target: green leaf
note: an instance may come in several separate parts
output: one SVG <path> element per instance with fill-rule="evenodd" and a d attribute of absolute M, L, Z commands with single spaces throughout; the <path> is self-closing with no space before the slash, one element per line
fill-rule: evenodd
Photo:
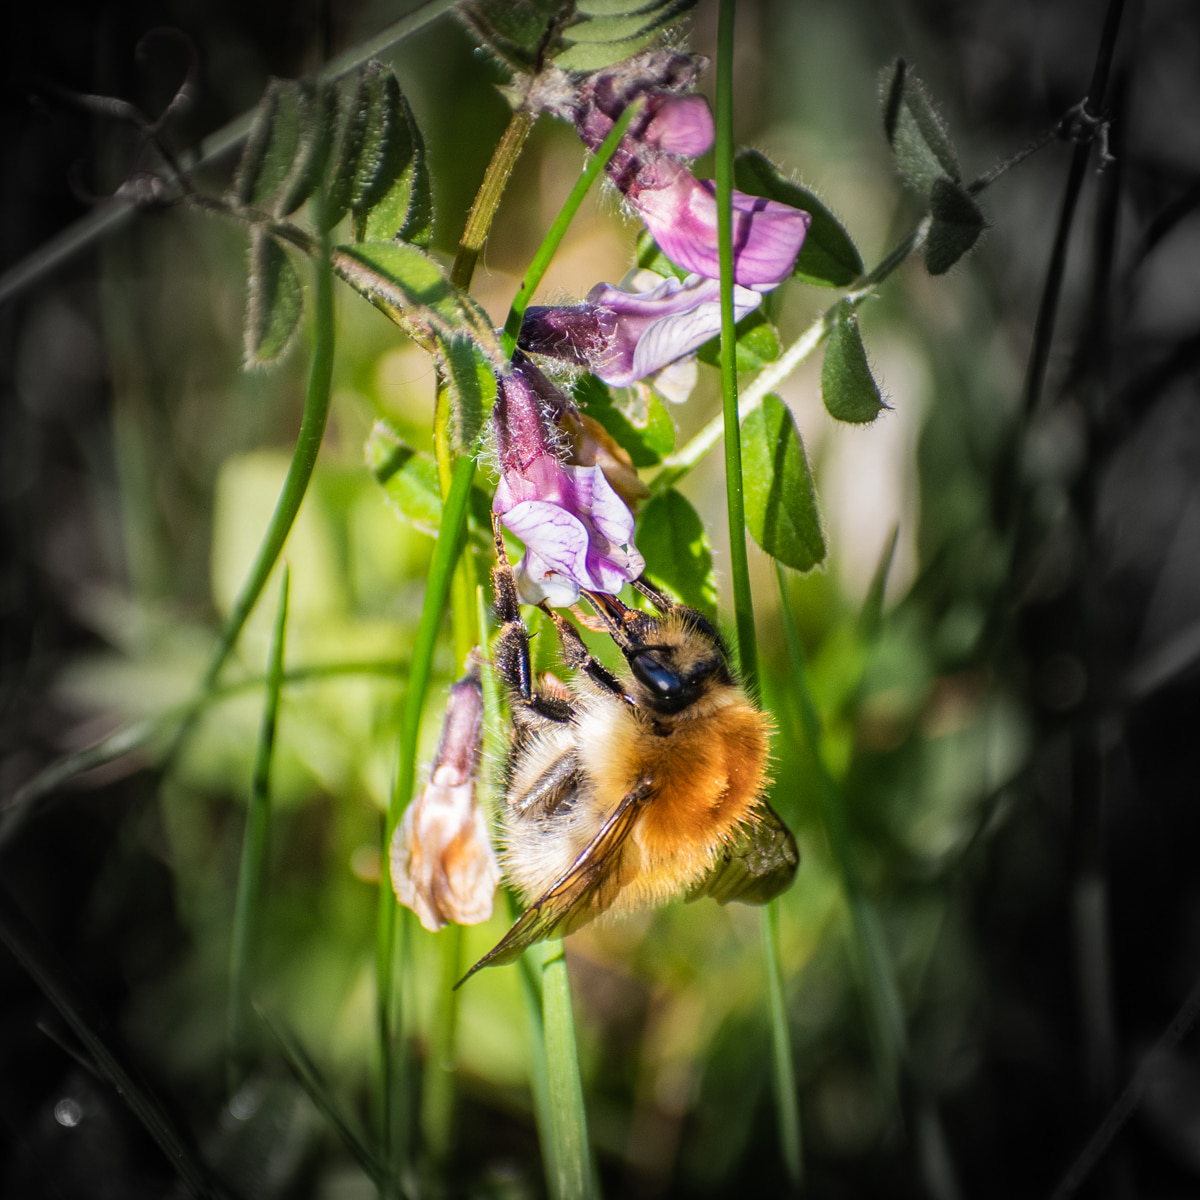
<path fill-rule="evenodd" d="M 468 295 L 452 285 L 442 267 L 420 249 L 402 242 L 364 242 L 336 247 L 333 253 L 333 266 L 337 274 L 405 328 L 415 324 L 431 335 L 450 340 L 456 337 L 470 338 L 491 362 L 500 360 L 499 344 L 487 313 Z"/>
<path fill-rule="evenodd" d="M 663 402 L 649 390 L 634 389 L 625 393 L 626 403 L 619 402 L 605 383 L 590 373 L 580 378 L 574 389 L 574 398 L 582 410 L 600 424 L 629 455 L 635 468 L 654 466 L 675 448 L 675 429 L 673 421 Z"/>
<path fill-rule="evenodd" d="M 813 192 L 787 179 L 758 151 L 742 151 L 735 160 L 734 175 L 735 186 L 747 194 L 769 198 L 809 212 L 812 220 L 792 273 L 805 282 L 819 286 L 846 287 L 863 273 L 864 267 L 860 254 L 844 228 Z"/>
<path fill-rule="evenodd" d="M 642 269 L 649 269 L 664 277 L 673 276 L 682 281 L 690 273 L 678 266 L 664 255 L 648 230 L 643 229 L 637 236 L 637 266 Z"/>
<path fill-rule="evenodd" d="M 385 420 L 377 420 L 364 447 L 364 457 L 367 466 L 378 483 L 385 485 L 417 452 L 405 443 Z"/>
<path fill-rule="evenodd" d="M 359 191 L 360 161 L 367 149 L 365 170 L 370 171 L 373 151 L 368 146 L 375 128 L 372 124 L 373 106 L 378 101 L 379 81 L 377 75 L 365 69 L 359 75 L 353 92 L 343 111 L 332 172 L 327 182 L 319 225 L 324 230 L 333 229 L 349 210 Z"/>
<path fill-rule="evenodd" d="M 931 275 L 942 275 L 971 249 L 986 226 L 984 215 L 972 197 L 960 184 L 942 176 L 934 181 L 930 195 L 930 210 L 932 219 L 926 245 L 925 260 L 927 269 Z"/>
<path fill-rule="evenodd" d="M 355 239 L 386 241 L 409 233 L 405 240 L 427 243 L 433 222 L 423 141 L 393 71 L 374 59 L 364 67 L 361 97 L 366 109 L 364 137 L 358 160 L 351 203 Z"/>
<path fill-rule="evenodd" d="M 299 279 L 282 245 L 263 230 L 256 227 L 251 230 L 251 242 L 248 299 L 245 330 L 245 362 L 247 367 L 268 366 L 279 360 L 289 345 L 298 327 L 303 307 L 303 293 Z"/>
<path fill-rule="evenodd" d="M 925 87 L 917 77 L 908 71 L 904 59 L 897 59 L 896 64 L 881 78 L 881 96 L 883 103 L 885 132 L 902 173 L 911 185 L 927 195 L 940 175 L 957 182 L 960 178 L 958 159 L 945 122 L 937 111 Z"/>
<path fill-rule="evenodd" d="M 612 13 L 591 16 L 579 12 L 581 19 L 564 31 L 566 49 L 552 54 L 556 65 L 571 71 L 595 71 L 623 61 L 649 46 L 694 5 L 695 0 L 663 0 L 653 5 L 637 4 L 635 0 L 629 0 L 632 9 L 625 14 Z"/>
<path fill-rule="evenodd" d="M 471 0 L 459 6 L 460 15 L 479 38 L 499 57 L 519 70 L 528 71 L 538 68 L 539 51 L 546 42 L 547 35 L 562 6 L 555 0 Z"/>
<path fill-rule="evenodd" d="M 788 408 L 773 394 L 766 397 L 762 406 L 742 423 L 742 448 L 747 526 L 761 548 L 787 566 L 805 572 L 825 560 L 825 546 L 816 504 L 816 497 L 800 433 Z"/>
<path fill-rule="evenodd" d="M 436 537 L 440 527 L 442 515 L 442 502 L 436 463 L 431 455 L 413 450 L 404 443 L 385 421 L 377 421 L 365 445 L 365 456 L 368 467 L 383 488 L 390 505 L 402 518 L 423 533 Z"/>
<path fill-rule="evenodd" d="M 453 442 L 458 452 L 472 454 L 479 434 L 495 400 L 496 392 L 496 376 L 489 363 L 471 342 L 464 338 L 438 339 L 438 360 L 449 391 L 451 405 Z"/>
<path fill-rule="evenodd" d="M 821 391 L 826 410 L 837 420 L 859 424 L 872 422 L 885 405 L 870 370 L 853 306 L 846 300 L 839 305 L 822 366 Z"/>
<path fill-rule="evenodd" d="M 735 367 L 738 372 L 761 370 L 764 366 L 778 358 L 780 350 L 777 332 L 760 309 L 747 315 L 735 327 Z M 711 366 L 718 367 L 720 363 L 720 338 L 716 337 L 703 344 L 696 353 L 700 361 Z"/>
<path fill-rule="evenodd" d="M 329 83 L 314 84 L 302 80 L 296 87 L 299 116 L 299 138 L 290 172 L 273 207 L 278 216 L 288 216 L 304 203 L 320 184 L 335 137 L 337 118 L 337 90 Z"/>
<path fill-rule="evenodd" d="M 646 574 L 653 583 L 678 601 L 696 609 L 715 622 L 717 611 L 717 594 L 711 547 L 703 522 L 690 502 L 678 491 L 670 489 L 650 500 L 641 512 L 637 525 L 636 542 L 646 561 Z"/>
<path fill-rule="evenodd" d="M 284 181 L 293 159 L 298 139 L 299 123 L 297 100 L 293 86 L 279 79 L 271 79 L 261 100 L 233 181 L 233 199 L 239 207 L 262 205 Z"/>

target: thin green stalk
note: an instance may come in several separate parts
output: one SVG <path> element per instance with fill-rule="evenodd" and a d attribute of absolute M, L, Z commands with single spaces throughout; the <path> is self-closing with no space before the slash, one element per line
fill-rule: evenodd
<path fill-rule="evenodd" d="M 548 942 L 542 951 L 542 996 L 553 1169 L 557 1185 L 550 1190 L 555 1200 L 592 1200 L 599 1195 L 592 1163 L 575 1035 L 569 979 L 561 940 Z"/>
<path fill-rule="evenodd" d="M 101 1022 L 71 977 L 68 969 L 27 920 L 5 890 L 0 886 L 0 938 L 80 1040 L 99 1073 L 120 1094 L 174 1167 L 192 1195 L 210 1200 L 229 1200 L 230 1194 L 209 1172 L 169 1113 L 144 1082 L 125 1066 L 103 1037 Z"/>
<path fill-rule="evenodd" d="M 318 1110 L 323 1114 L 338 1134 L 346 1148 L 372 1180 L 379 1184 L 383 1178 L 383 1168 L 354 1117 L 346 1111 L 334 1096 L 329 1087 L 303 1046 L 293 1033 L 265 1010 L 256 1006 L 256 1011 L 278 1043 L 289 1067 Z"/>
<path fill-rule="evenodd" d="M 540 283 L 551 260 L 588 191 L 607 165 L 631 122 L 642 107 L 642 101 L 636 101 L 625 109 L 606 138 L 587 164 L 531 262 L 507 316 L 501 341 L 505 354 L 510 357 L 514 351 L 526 308 Z"/>
<path fill-rule="evenodd" d="M 323 439 L 330 403 L 335 340 L 335 327 L 328 239 L 323 235 L 315 268 L 315 346 L 297 442 L 279 498 L 249 573 L 242 585 L 202 680 L 202 689 L 209 689 L 213 685 L 257 601 L 290 531 L 307 490 Z"/>
<path fill-rule="evenodd" d="M 290 578 L 290 571 L 286 562 L 282 572 L 277 613 L 269 654 L 265 698 L 244 834 L 234 914 L 230 966 L 227 1078 L 228 1092 L 232 1097 L 244 1080 L 249 1062 L 248 1031 L 250 1012 L 251 965 L 261 929 L 261 911 L 270 817 L 270 776 L 282 679 Z"/>
<path fill-rule="evenodd" d="M 451 923 L 437 936 L 436 943 L 441 955 L 441 979 L 433 1012 L 428 1054 L 423 1079 L 421 1123 L 425 1146 L 434 1169 L 439 1171 L 449 1164 L 453 1143 L 455 1096 L 456 1044 L 459 993 L 453 989 L 463 970 L 463 926 Z"/>
<path fill-rule="evenodd" d="M 804 652 L 789 601 L 785 570 L 776 564 L 782 620 L 789 659 L 791 690 L 797 701 L 800 722 L 799 739 L 807 745 L 816 768 L 817 792 L 823 821 L 842 884 L 853 927 L 855 952 L 867 1003 L 870 1036 L 880 1082 L 893 1101 L 897 1098 L 898 1070 L 908 1056 L 903 1012 L 890 958 L 874 909 L 864 895 L 854 860 L 851 839 L 838 788 L 821 751 L 821 720 L 809 686 Z"/>
<path fill-rule="evenodd" d="M 432 660 L 465 527 L 467 504 L 475 467 L 473 458 L 466 454 L 457 461 L 443 511 L 443 517 L 428 576 L 424 601 L 414 643 L 400 736 L 397 777 L 388 808 L 384 832 L 383 861 L 386 865 L 394 832 L 412 795 L 416 774 L 416 758 L 421 720 L 431 672 Z M 379 1041 L 382 1131 L 389 1171 L 396 1167 L 392 1153 L 398 1148 L 397 1131 L 393 1128 L 394 1048 L 393 992 L 394 988 L 394 949 L 397 905 L 390 889 L 386 867 L 380 884 L 377 929 L 377 1025 Z"/>
<path fill-rule="evenodd" d="M 715 165 L 721 293 L 721 369 L 726 478 L 726 494 L 730 543 L 730 574 L 733 583 L 738 662 L 743 681 L 751 691 L 757 684 L 757 653 L 746 539 L 735 351 L 736 340 L 733 303 L 734 265 L 732 233 L 733 145 L 732 117 L 733 99 L 733 43 L 736 0 L 721 0 L 718 22 Z"/>
<path fill-rule="evenodd" d="M 802 1142 L 796 1082 L 784 993 L 780 946 L 779 904 L 775 900 L 764 907 L 761 927 L 766 973 L 768 1003 L 773 1052 L 773 1077 L 777 1102 L 778 1130 L 785 1168 L 793 1190 L 799 1190 L 803 1180 Z"/>

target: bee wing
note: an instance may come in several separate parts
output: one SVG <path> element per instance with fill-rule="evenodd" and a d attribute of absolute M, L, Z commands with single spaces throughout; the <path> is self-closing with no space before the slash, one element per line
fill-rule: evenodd
<path fill-rule="evenodd" d="M 710 871 L 691 890 L 686 897 L 688 902 L 709 895 L 722 904 L 735 900 L 745 903 L 764 904 L 790 886 L 799 862 L 799 853 L 793 836 L 775 812 L 765 801 L 760 801 L 745 822 L 738 826 L 731 840 L 722 846 Z"/>
<path fill-rule="evenodd" d="M 530 945 L 540 940 L 572 932 L 608 908 L 620 890 L 621 881 L 612 869 L 614 861 L 636 823 L 644 803 L 653 794 L 650 780 L 642 780 L 625 795 L 599 831 L 566 872 L 524 912 L 500 942 L 471 969 L 455 987 L 460 986 L 476 972 L 486 966 L 512 963 Z"/>

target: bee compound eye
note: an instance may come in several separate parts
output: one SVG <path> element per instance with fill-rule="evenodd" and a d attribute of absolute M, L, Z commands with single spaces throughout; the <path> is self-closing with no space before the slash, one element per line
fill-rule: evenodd
<path fill-rule="evenodd" d="M 631 668 L 635 676 L 652 694 L 655 698 L 670 705 L 686 703 L 688 690 L 684 682 L 678 674 L 661 663 L 651 652 L 640 652 L 629 659 Z"/>

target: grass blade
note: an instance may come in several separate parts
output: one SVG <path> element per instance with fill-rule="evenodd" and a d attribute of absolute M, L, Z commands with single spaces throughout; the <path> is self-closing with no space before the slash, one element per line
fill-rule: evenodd
<path fill-rule="evenodd" d="M 210 1200 L 229 1200 L 230 1194 L 198 1158 L 187 1138 L 149 1088 L 120 1059 L 102 1035 L 102 1023 L 93 1012 L 62 961 L 33 928 L 4 889 L 0 887 L 0 938 L 79 1038 L 96 1069 L 123 1098 L 179 1174 L 192 1195 Z"/>
<path fill-rule="evenodd" d="M 276 620 L 269 652 L 265 698 L 244 834 L 234 914 L 230 969 L 227 1078 L 229 1095 L 233 1096 L 244 1080 L 249 1060 L 248 1033 L 250 1010 L 250 966 L 261 927 L 261 910 L 270 816 L 270 795 L 269 786 L 279 701 L 283 677 L 283 663 L 289 594 L 290 572 L 286 563 L 282 573 Z"/>
<path fill-rule="evenodd" d="M 292 1072 L 315 1106 L 325 1117 L 338 1134 L 347 1150 L 377 1185 L 382 1183 L 384 1173 L 382 1165 L 355 1119 L 345 1111 L 333 1095 L 316 1066 L 294 1034 L 262 1008 L 256 1006 L 256 1011 L 276 1040 Z"/>
<path fill-rule="evenodd" d="M 594 1200 L 599 1195 L 592 1163 L 577 1051 L 570 987 L 563 946 L 560 940 L 547 943 L 542 951 L 542 1006 L 544 1026 L 551 1155 L 555 1182 L 550 1194 L 557 1200 Z"/>

